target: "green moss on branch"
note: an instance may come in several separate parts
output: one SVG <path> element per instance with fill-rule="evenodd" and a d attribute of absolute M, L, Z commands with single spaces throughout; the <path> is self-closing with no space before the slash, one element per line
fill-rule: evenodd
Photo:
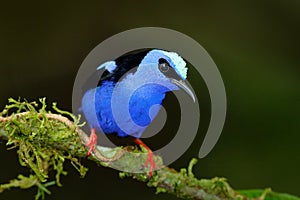
<path fill-rule="evenodd" d="M 75 117 L 70 112 L 59 110 L 54 102 L 52 107 L 57 114 L 47 111 L 45 98 L 39 100 L 39 103 L 22 101 L 9 99 L 9 103 L 0 114 L 0 139 L 7 140 L 7 146 L 10 148 L 17 148 L 20 164 L 30 169 L 32 174 L 28 176 L 20 175 L 15 179 L 7 183 L 0 184 L 0 193 L 13 187 L 24 189 L 36 186 L 38 190 L 36 199 L 42 199 L 51 192 L 46 188 L 52 185 L 56 185 L 61 186 L 60 180 L 62 175 L 68 174 L 63 167 L 65 161 L 70 161 L 82 177 L 86 174 L 87 170 L 80 162 L 81 159 L 86 157 L 86 150 L 85 145 L 88 141 L 88 137 L 80 128 L 83 124 L 79 124 L 80 118 Z M 147 155 L 143 149 L 139 150 L 133 147 L 118 148 L 109 148 L 97 146 L 97 150 L 88 158 L 101 165 L 121 170 L 120 175 L 121 178 L 130 177 L 145 183 L 150 187 L 155 187 L 157 193 L 166 192 L 182 198 L 191 199 L 211 199 L 209 200 L 230 199 L 244 200 L 251 199 L 266 199 L 280 196 L 268 190 L 254 193 L 244 191 L 240 193 L 232 189 L 224 178 L 200 179 L 195 178 L 192 172 L 192 168 L 198 160 L 192 159 L 187 169 L 181 169 L 179 172 L 173 169 L 164 166 L 161 157 L 155 156 L 156 163 L 159 169 L 155 171 L 152 177 L 148 178 L 147 173 L 148 169 L 143 166 Z M 285 199 L 300 200 L 297 197 L 289 196 L 282 197 L 276 199 Z M 49 173 L 53 169 L 56 175 L 54 180 L 50 180 Z"/>

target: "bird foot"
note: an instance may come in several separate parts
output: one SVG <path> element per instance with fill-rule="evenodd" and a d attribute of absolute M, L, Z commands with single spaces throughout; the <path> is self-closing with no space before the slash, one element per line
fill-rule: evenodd
<path fill-rule="evenodd" d="M 148 175 L 149 177 L 153 177 L 152 176 L 153 171 L 157 169 L 156 166 L 156 165 L 153 152 L 152 151 L 148 151 L 148 153 L 146 161 L 144 164 L 144 167 L 147 167 L 149 164 L 149 168 Z"/>
<path fill-rule="evenodd" d="M 88 148 L 87 156 L 89 156 L 94 152 L 96 147 L 97 141 L 96 129 L 94 128 L 92 128 L 91 131 L 90 138 L 89 136 L 89 141 L 86 145 Z"/>
<path fill-rule="evenodd" d="M 154 157 L 154 155 L 151 149 L 143 142 L 139 139 L 135 138 L 137 139 L 134 139 L 134 142 L 139 145 L 144 147 L 148 152 L 147 158 L 144 164 L 144 167 L 148 167 L 149 165 L 148 177 L 152 177 L 152 175 L 153 171 L 157 169 L 156 164 Z"/>

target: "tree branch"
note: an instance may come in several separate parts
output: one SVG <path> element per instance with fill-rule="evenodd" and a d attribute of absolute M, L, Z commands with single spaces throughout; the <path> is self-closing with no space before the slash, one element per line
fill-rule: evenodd
<path fill-rule="evenodd" d="M 13 99 L 9 99 L 9 103 L 0 114 L 0 139 L 7 140 L 7 145 L 11 148 L 18 148 L 17 152 L 20 160 L 20 164 L 31 169 L 32 173 L 29 177 L 21 175 L 8 183 L 0 185 L 0 193 L 12 187 L 18 187 L 24 189 L 36 186 L 38 189 L 36 199 L 43 198 L 51 192 L 46 187 L 55 184 L 60 185 L 60 177 L 65 174 L 63 167 L 63 163 L 68 159 L 83 177 L 87 170 L 79 161 L 79 158 L 85 158 L 87 153 L 85 146 L 88 142 L 88 136 L 80 128 L 83 124 L 79 124 L 80 118 L 75 117 L 71 113 L 58 109 L 55 102 L 52 107 L 58 114 L 53 114 L 46 110 L 45 98 L 40 100 L 39 104 L 35 102 L 17 101 Z M 191 199 L 214 200 L 237 199 L 243 200 L 258 199 L 265 199 L 266 196 L 276 194 L 268 190 L 257 192 L 254 198 L 250 198 L 247 192 L 239 193 L 231 188 L 225 178 L 199 179 L 195 178 L 192 172 L 192 168 L 198 160 L 192 159 L 187 169 L 182 169 L 178 171 L 163 165 L 162 158 L 158 156 L 154 156 L 159 169 L 154 172 L 150 179 L 147 175 L 147 168 L 143 167 L 147 154 L 143 149 L 139 150 L 133 147 L 124 147 L 110 148 L 97 146 L 96 151 L 88 158 L 103 166 L 118 169 L 125 169 L 119 173 L 121 178 L 130 177 L 139 181 L 147 183 L 148 186 L 156 188 L 157 193 L 164 192 L 170 193 L 182 198 Z M 48 174 L 51 169 L 56 170 L 56 175 L 55 180 L 49 180 Z M 288 196 L 296 199 L 300 200 L 296 197 Z"/>

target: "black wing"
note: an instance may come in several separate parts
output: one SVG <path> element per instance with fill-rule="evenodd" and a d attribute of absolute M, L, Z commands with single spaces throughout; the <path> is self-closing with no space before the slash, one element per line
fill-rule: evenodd
<path fill-rule="evenodd" d="M 115 60 L 117 67 L 112 73 L 104 69 L 105 70 L 102 75 L 99 81 L 97 86 L 99 86 L 101 85 L 103 81 L 109 81 L 118 82 L 122 76 L 126 74 L 128 71 L 135 72 L 138 66 L 146 55 L 151 49 L 141 49 L 143 50 L 138 50 L 127 53 L 119 57 Z"/>
<path fill-rule="evenodd" d="M 134 68 L 138 66 L 146 55 L 151 49 L 141 49 L 143 50 L 138 50 L 127 53 L 119 57 L 115 60 L 117 67 L 112 73 L 105 69 L 105 67 L 96 71 L 92 74 L 90 76 L 84 84 L 83 83 L 82 90 L 85 91 L 94 88 L 97 86 L 101 86 L 104 81 L 109 81 L 118 82 L 122 76 L 126 74 L 128 71 L 133 70 L 132 72 L 134 72 Z"/>

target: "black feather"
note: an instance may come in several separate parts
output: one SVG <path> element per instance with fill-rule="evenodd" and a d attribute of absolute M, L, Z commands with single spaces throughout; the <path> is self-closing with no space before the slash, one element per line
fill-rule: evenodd
<path fill-rule="evenodd" d="M 107 70 L 104 71 L 100 80 L 99 81 L 97 86 L 99 86 L 101 85 L 103 81 L 111 81 L 116 83 L 117 82 L 129 71 L 133 73 L 136 71 L 138 66 L 149 51 L 153 49 L 141 49 L 143 50 L 138 50 L 127 53 L 119 57 L 115 60 L 117 67 L 112 73 Z"/>

